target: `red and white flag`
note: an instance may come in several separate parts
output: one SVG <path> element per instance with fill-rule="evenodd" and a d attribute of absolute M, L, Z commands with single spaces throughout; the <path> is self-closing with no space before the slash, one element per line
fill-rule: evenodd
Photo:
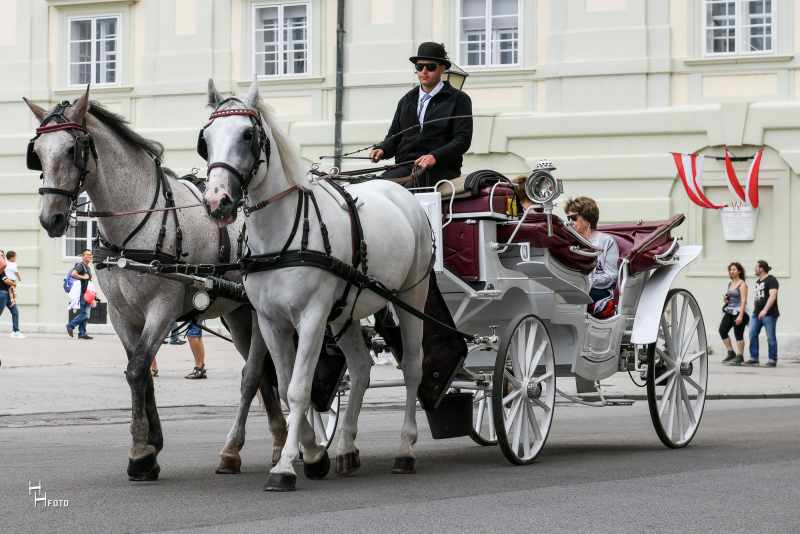
<path fill-rule="evenodd" d="M 732 194 L 747 205 L 757 209 L 759 204 L 758 184 L 758 180 L 761 162 L 763 157 L 763 148 L 756 153 L 750 167 L 744 189 L 741 185 L 735 172 L 730 155 L 726 147 L 725 152 L 725 166 L 728 179 L 728 186 Z"/>
<path fill-rule="evenodd" d="M 716 204 L 709 200 L 704 191 L 702 180 L 704 156 L 703 155 L 672 153 L 679 176 L 686 192 L 692 202 L 701 207 L 712 209 L 721 209 L 725 204 Z"/>

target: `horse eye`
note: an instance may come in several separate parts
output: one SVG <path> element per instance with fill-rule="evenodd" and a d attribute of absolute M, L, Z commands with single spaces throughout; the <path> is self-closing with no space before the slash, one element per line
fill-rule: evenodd
<path fill-rule="evenodd" d="M 251 140 L 253 135 L 251 130 L 246 130 L 243 134 L 243 138 L 245 141 L 249 141 Z"/>
<path fill-rule="evenodd" d="M 74 155 L 75 150 L 74 146 L 70 146 L 67 152 L 67 154 L 71 156 Z"/>

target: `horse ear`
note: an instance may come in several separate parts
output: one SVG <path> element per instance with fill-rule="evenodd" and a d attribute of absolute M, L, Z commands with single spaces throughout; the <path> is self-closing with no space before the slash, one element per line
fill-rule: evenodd
<path fill-rule="evenodd" d="M 258 84 L 257 80 L 254 80 L 249 88 L 248 93 L 245 99 L 246 105 L 251 108 L 256 108 L 259 102 L 260 96 L 259 91 Z"/>
<path fill-rule="evenodd" d="M 222 99 L 216 88 L 214 83 L 213 78 L 209 78 L 208 83 L 208 106 L 212 108 L 216 108 L 222 100 Z"/>
<path fill-rule="evenodd" d="M 75 123 L 82 124 L 90 105 L 89 94 L 91 85 L 87 84 L 86 91 L 73 105 L 70 109 L 71 118 Z"/>
<path fill-rule="evenodd" d="M 43 108 L 32 102 L 25 97 L 22 97 L 24 101 L 37 119 L 41 122 L 47 115 L 47 111 Z"/>

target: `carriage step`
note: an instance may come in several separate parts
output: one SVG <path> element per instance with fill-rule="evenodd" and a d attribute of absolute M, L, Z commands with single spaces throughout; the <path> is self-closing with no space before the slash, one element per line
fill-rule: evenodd
<path fill-rule="evenodd" d="M 503 292 L 501 290 L 491 289 L 480 290 L 475 292 L 475 298 L 480 299 L 495 299 L 501 297 Z"/>

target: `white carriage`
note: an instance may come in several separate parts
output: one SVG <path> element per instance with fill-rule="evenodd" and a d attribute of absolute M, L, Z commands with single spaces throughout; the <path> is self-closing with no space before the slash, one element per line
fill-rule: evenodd
<path fill-rule="evenodd" d="M 551 427 L 557 394 L 572 402 L 603 406 L 616 403 L 604 396 L 599 381 L 619 372 L 637 373 L 645 383 L 650 413 L 657 435 L 666 446 L 675 448 L 687 446 L 697 431 L 704 408 L 708 368 L 706 332 L 698 304 L 689 291 L 670 288 L 677 274 L 700 254 L 699 246 L 680 246 L 670 231 L 684 221 L 682 214 L 665 221 L 602 226 L 598 229 L 612 235 L 621 249 L 615 315 L 600 320 L 586 311 L 590 302 L 588 276 L 599 251 L 552 213 L 553 202 L 561 191 L 560 182 L 544 169 L 530 175 L 524 189 L 535 205 L 519 215 L 514 212 L 514 187 L 502 180 L 462 199 L 452 193 L 452 184 L 438 190 L 417 192 L 417 197 L 430 215 L 437 243 L 435 270 L 439 287 L 458 330 L 478 334 L 448 381 L 436 408 L 426 410 L 434 439 L 469 435 L 480 445 L 498 444 L 508 460 L 518 465 L 532 462 L 542 450 Z M 340 399 L 337 395 L 328 413 L 310 412 L 321 441 L 330 442 L 335 429 Z M 579 385 L 577 394 L 569 394 L 557 386 L 557 378 L 574 377 Z M 386 387 L 402 385 L 383 383 L 371 387 Z M 348 389 L 345 380 L 340 391 Z"/>

